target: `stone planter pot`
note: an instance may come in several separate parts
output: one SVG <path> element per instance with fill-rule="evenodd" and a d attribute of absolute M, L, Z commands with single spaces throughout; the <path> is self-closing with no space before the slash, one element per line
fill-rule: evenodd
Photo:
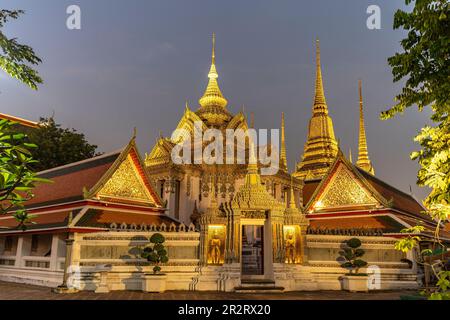
<path fill-rule="evenodd" d="M 166 288 L 166 285 L 167 275 L 163 274 L 144 274 L 143 278 L 142 291 L 144 292 L 161 293 L 165 292 Z"/>
<path fill-rule="evenodd" d="M 368 276 L 366 275 L 346 275 L 342 277 L 343 281 L 343 289 L 352 292 L 368 292 Z"/>

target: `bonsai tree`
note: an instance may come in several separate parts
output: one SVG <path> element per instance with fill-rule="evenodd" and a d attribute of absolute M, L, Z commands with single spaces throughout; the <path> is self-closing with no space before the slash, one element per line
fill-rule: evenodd
<path fill-rule="evenodd" d="M 343 242 L 347 246 L 343 250 L 339 252 L 340 256 L 346 261 L 340 265 L 342 267 L 350 270 L 349 274 L 354 275 L 365 275 L 363 274 L 359 274 L 358 272 L 360 268 L 366 266 L 367 262 L 359 258 L 365 254 L 365 251 L 362 249 L 360 247 L 362 243 L 358 238 L 352 238 Z"/>
<path fill-rule="evenodd" d="M 154 265 L 153 269 L 153 273 L 156 274 L 161 271 L 160 263 L 167 263 L 169 259 L 168 256 L 167 251 L 164 246 L 165 239 L 163 235 L 159 233 L 155 233 L 150 237 L 150 241 L 151 245 L 144 248 L 141 256 L 146 259 Z"/>

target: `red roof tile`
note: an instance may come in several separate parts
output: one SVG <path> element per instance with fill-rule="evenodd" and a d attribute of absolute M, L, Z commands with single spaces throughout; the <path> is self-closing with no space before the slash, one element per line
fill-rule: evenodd
<path fill-rule="evenodd" d="M 56 168 L 39 173 L 39 177 L 50 179 L 53 183 L 44 183 L 40 184 L 33 190 L 34 198 L 26 202 L 27 208 L 79 200 L 83 198 L 83 187 L 88 190 L 94 186 L 110 167 L 117 158 L 120 153 L 115 153 L 109 155 L 96 157 L 68 165 Z"/>
<path fill-rule="evenodd" d="M 176 225 L 180 224 L 168 216 L 163 214 L 157 214 L 159 215 L 144 213 L 140 214 L 136 213 L 128 212 L 111 211 L 105 210 L 90 209 L 80 220 L 77 224 L 77 226 L 95 227 L 109 227 L 110 223 L 115 223 L 119 225 L 123 223 L 128 224 L 133 224 L 139 225 L 143 224 L 150 225 L 154 224 L 159 226 L 161 223 L 165 223 L 168 227 L 173 221 Z"/>
<path fill-rule="evenodd" d="M 305 181 L 302 191 L 303 197 L 303 205 L 306 205 L 310 200 L 315 191 L 319 184 L 320 184 L 321 180 L 315 180 L 313 181 Z"/>
<path fill-rule="evenodd" d="M 379 193 L 388 201 L 393 201 L 392 208 L 405 212 L 413 214 L 423 219 L 430 220 L 429 216 L 423 213 L 424 209 L 420 203 L 412 196 L 401 191 L 370 174 L 363 170 L 358 168 L 359 171 L 374 189 Z"/>
<path fill-rule="evenodd" d="M 50 228 L 67 226 L 68 220 L 69 215 L 71 211 L 64 210 L 66 211 L 53 212 L 49 213 L 40 213 L 32 215 L 32 224 L 27 225 L 27 230 L 32 230 Z M 17 231 L 19 224 L 17 220 L 13 216 L 9 215 L 4 217 L 0 217 L 0 232 Z"/>
<path fill-rule="evenodd" d="M 404 228 L 403 226 L 396 221 L 390 217 L 386 216 L 366 216 L 362 217 L 341 218 L 313 219 L 310 220 L 310 229 L 328 229 L 332 230 L 341 229 L 380 229 L 386 232 L 397 232 Z"/>

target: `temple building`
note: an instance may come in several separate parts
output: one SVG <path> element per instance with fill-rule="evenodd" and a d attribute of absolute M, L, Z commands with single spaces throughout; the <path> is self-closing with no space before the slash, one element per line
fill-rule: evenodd
<path fill-rule="evenodd" d="M 25 230 L 18 228 L 12 213 L 0 217 L 0 279 L 58 287 L 57 291 L 90 290 L 105 292 L 112 290 L 147 290 L 146 280 L 152 266 L 139 256 L 143 246 L 148 245 L 151 234 L 160 233 L 165 235 L 169 261 L 162 265 L 166 290 L 210 290 L 244 292 L 277 292 L 299 290 L 341 290 L 347 270 L 341 267 L 339 257 L 345 241 L 356 236 L 361 240 L 368 266 L 362 270 L 369 274 L 368 286 L 371 290 L 417 288 L 421 281 L 420 267 L 415 261 L 417 249 L 405 254 L 393 248 L 403 229 L 419 224 L 426 226 L 425 237 L 437 224 L 423 212 L 427 210 L 410 194 L 401 191 L 376 177 L 373 164 L 370 160 L 364 122 L 362 85 L 359 81 L 359 120 L 358 158 L 355 164 L 343 154 L 337 141 L 325 96 L 319 42 L 316 42 L 316 74 L 313 104 L 307 139 L 300 160 L 292 174 L 288 170 L 284 116 L 282 112 L 279 160 L 279 169 L 273 175 L 263 175 L 259 150 L 278 152 L 272 145 L 258 146 L 250 135 L 245 138 L 244 161 L 224 164 L 182 163 L 174 161 L 172 154 L 175 147 L 190 140 L 197 130 L 215 129 L 223 134 L 228 129 L 247 131 L 251 128 L 243 111 L 233 114 L 227 107 L 228 102 L 219 86 L 216 62 L 215 39 L 213 35 L 211 62 L 206 89 L 195 109 L 186 104 L 183 114 L 171 137 L 160 136 L 150 153 L 141 159 L 133 137 L 128 145 L 120 151 L 41 172 L 39 176 L 51 179 L 54 183 L 39 185 L 34 191 L 35 197 L 27 203 L 27 210 L 34 216 L 33 221 Z M 196 146 L 203 152 L 208 144 L 201 140 L 200 145 L 190 145 L 192 157 Z M 450 240 L 448 232 L 443 231 L 442 239 Z"/>
<path fill-rule="evenodd" d="M 210 69 L 208 75 L 208 82 L 204 94 L 199 100 L 199 107 L 194 111 L 186 104 L 183 115 L 176 128 L 176 132 L 183 132 L 170 137 L 160 137 L 151 151 L 145 158 L 145 163 L 153 183 L 157 191 L 166 204 L 170 215 L 183 223 L 188 224 L 196 219 L 200 212 L 204 212 L 210 205 L 214 194 L 218 194 L 217 200 L 220 204 L 231 200 L 244 182 L 247 169 L 246 165 L 238 163 L 238 159 L 232 164 L 214 166 L 203 163 L 199 164 L 174 164 L 171 155 L 172 150 L 177 143 L 194 136 L 194 123 L 200 124 L 202 130 L 214 128 L 220 130 L 224 136 L 227 129 L 246 131 L 249 127 L 246 116 L 242 111 L 234 116 L 227 108 L 228 102 L 223 95 L 218 83 L 218 73 L 216 68 L 215 39 L 214 34 Z M 282 115 L 281 136 L 280 168 L 276 174 L 262 177 L 262 182 L 274 198 L 288 204 L 290 195 L 291 179 L 287 166 L 284 125 L 284 115 Z M 300 182 L 295 179 L 294 184 L 296 199 L 300 199 Z M 245 163 L 248 158 L 248 143 L 245 150 Z M 201 148 L 202 152 L 207 144 L 203 142 Z"/>

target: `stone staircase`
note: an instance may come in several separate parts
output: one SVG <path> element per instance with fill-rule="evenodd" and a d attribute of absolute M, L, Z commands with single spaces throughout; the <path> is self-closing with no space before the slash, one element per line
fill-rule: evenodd
<path fill-rule="evenodd" d="M 280 293 L 284 291 L 284 287 L 276 286 L 275 281 L 271 280 L 263 279 L 241 279 L 241 286 L 235 287 L 234 291 L 238 293 Z"/>

